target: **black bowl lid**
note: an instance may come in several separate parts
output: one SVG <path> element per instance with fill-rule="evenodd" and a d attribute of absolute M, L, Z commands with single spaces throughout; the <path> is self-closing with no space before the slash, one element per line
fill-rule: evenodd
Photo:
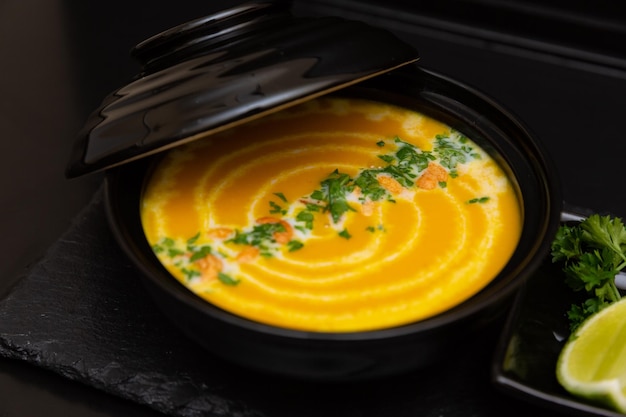
<path fill-rule="evenodd" d="M 142 71 L 133 81 L 109 95 L 87 121 L 76 142 L 67 172 L 69 178 L 115 166 L 162 151 L 307 100 L 348 86 L 416 61 L 419 53 L 387 31 L 359 22 L 331 17 L 293 17 L 289 11 L 290 1 L 269 0 L 246 3 L 218 13 L 183 24 L 161 33 L 137 45 L 131 53 L 142 65 Z"/>

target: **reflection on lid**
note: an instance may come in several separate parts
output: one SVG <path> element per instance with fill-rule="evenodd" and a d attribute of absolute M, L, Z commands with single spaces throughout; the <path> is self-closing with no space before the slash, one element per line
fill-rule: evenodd
<path fill-rule="evenodd" d="M 259 16 L 259 2 L 237 7 L 236 13 L 225 12 L 182 25 L 179 29 L 167 31 L 137 46 L 133 52 L 144 64 L 143 71 L 135 80 L 110 95 L 87 122 L 78 139 L 67 174 L 72 177 L 107 168 L 164 150 L 303 101 L 341 88 L 415 61 L 418 57 L 417 52 L 387 31 L 358 22 L 329 17 L 323 18 L 295 18 L 285 13 L 286 2 L 264 2 L 273 5 Z M 225 25 L 224 19 L 231 19 L 236 15 L 235 30 Z M 245 10 L 250 11 L 249 20 L 245 20 Z M 226 39 L 219 39 L 215 33 L 221 33 Z"/>

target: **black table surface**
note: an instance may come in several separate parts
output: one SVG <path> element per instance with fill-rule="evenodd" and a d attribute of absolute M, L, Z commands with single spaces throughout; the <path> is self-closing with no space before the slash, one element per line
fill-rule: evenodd
<path fill-rule="evenodd" d="M 0 297 L 25 275 L 29 265 L 37 264 L 97 192 L 101 179 L 99 175 L 73 180 L 64 179 L 64 170 L 75 135 L 84 120 L 106 94 L 128 81 L 139 70 L 127 53 L 134 44 L 173 25 L 216 11 L 237 1 L 186 1 L 173 3 L 164 1 L 106 2 L 0 0 L 0 131 L 2 202 L 1 209 Z M 581 56 L 530 42 L 518 42 L 481 35 L 480 27 L 467 31 L 448 28 L 408 14 L 378 13 L 350 8 L 351 1 L 344 7 L 329 6 L 330 2 L 300 2 L 294 8 L 299 13 L 342 14 L 387 27 L 419 48 L 422 66 L 443 73 L 480 89 L 508 107 L 537 135 L 551 155 L 561 178 L 564 198 L 570 204 L 626 216 L 626 196 L 622 163 L 626 142 L 623 138 L 622 122 L 626 113 L 626 71 L 620 62 L 585 60 Z M 163 415 L 153 409 L 68 379 L 20 360 L 0 359 L 0 416 L 152 416 Z M 465 415 L 463 406 L 450 397 L 450 406 L 430 411 L 429 415 Z M 510 399 L 512 410 L 549 415 L 548 411 Z M 390 410 L 403 410 L 403 415 L 420 415 L 398 407 L 380 406 L 381 416 Z M 262 415 L 272 416 L 272 405 L 265 403 Z M 474 416 L 481 408 L 466 409 Z M 366 415 L 355 408 L 353 415 Z"/>

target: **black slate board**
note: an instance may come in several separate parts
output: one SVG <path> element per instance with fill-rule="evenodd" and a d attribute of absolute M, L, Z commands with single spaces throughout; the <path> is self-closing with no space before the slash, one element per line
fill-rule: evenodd
<path fill-rule="evenodd" d="M 429 367 L 389 379 L 346 384 L 325 384 L 286 380 L 254 373 L 225 362 L 201 349 L 171 325 L 144 291 L 136 271 L 120 250 L 108 228 L 100 190 L 67 231 L 0 302 L 0 355 L 29 362 L 69 378 L 150 407 L 172 416 L 302 417 L 315 416 L 379 416 L 383 417 L 502 416 L 542 415 L 542 411 L 504 395 L 494 389 L 489 379 L 490 362 L 501 325 L 500 319 L 456 350 L 456 355 Z"/>

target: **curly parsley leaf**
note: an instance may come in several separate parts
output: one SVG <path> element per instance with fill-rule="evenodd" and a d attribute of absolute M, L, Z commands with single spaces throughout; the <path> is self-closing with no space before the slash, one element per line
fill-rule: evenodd
<path fill-rule="evenodd" d="M 580 256 L 583 252 L 582 245 L 582 229 L 579 227 L 571 227 L 563 224 L 557 231 L 556 235 L 552 244 L 552 262 L 554 263 L 560 261 L 565 262 L 572 258 Z"/>
<path fill-rule="evenodd" d="M 621 298 L 614 281 L 616 274 L 626 266 L 626 229 L 621 219 L 593 214 L 575 226 L 561 225 L 551 245 L 552 262 L 562 262 L 566 283 L 573 291 L 585 293 L 586 299 L 582 304 L 573 305 L 568 313 L 570 327 L 572 331 L 589 316 Z"/>
<path fill-rule="evenodd" d="M 618 218 L 613 218 L 606 216 L 592 215 L 580 224 L 583 231 L 583 239 L 589 244 L 599 248 L 608 248 L 620 256 L 621 260 L 626 260 L 624 253 L 624 248 L 626 245 L 626 230 L 622 221 Z"/>

